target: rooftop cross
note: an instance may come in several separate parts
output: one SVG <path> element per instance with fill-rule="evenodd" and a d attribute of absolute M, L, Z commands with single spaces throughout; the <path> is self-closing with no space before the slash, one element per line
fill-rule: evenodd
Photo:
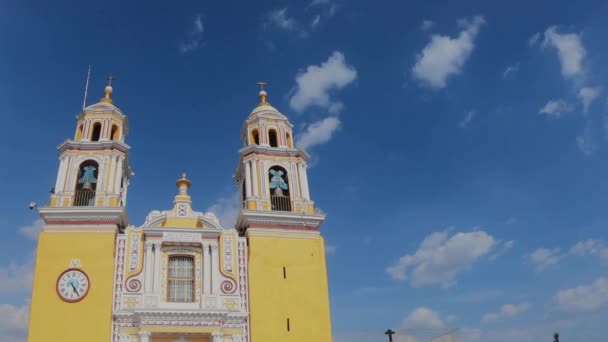
<path fill-rule="evenodd" d="M 108 86 L 111 86 L 112 85 L 112 81 L 115 79 L 116 79 L 118 78 L 112 75 L 109 75 L 107 78 L 108 82 Z"/>

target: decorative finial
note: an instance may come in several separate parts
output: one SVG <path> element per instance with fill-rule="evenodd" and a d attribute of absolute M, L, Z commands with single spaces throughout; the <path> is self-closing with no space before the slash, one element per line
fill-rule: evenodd
<path fill-rule="evenodd" d="M 111 103 L 113 102 L 111 98 L 110 97 L 113 91 L 113 89 L 111 85 L 113 80 L 118 78 L 116 76 L 111 75 L 107 77 L 108 81 L 108 85 L 105 88 L 105 97 L 102 99 L 101 100 L 102 102 Z"/>
<path fill-rule="evenodd" d="M 187 191 L 191 186 L 192 185 L 191 181 L 186 178 L 188 174 L 184 173 L 182 173 L 182 178 L 176 181 L 176 185 L 179 189 L 179 195 L 187 195 Z"/>
<path fill-rule="evenodd" d="M 259 106 L 267 104 L 270 104 L 266 101 L 267 97 L 267 93 L 264 89 L 264 86 L 268 83 L 261 81 L 257 83 L 260 87 L 260 91 L 259 94 L 261 102 L 257 105 Z"/>

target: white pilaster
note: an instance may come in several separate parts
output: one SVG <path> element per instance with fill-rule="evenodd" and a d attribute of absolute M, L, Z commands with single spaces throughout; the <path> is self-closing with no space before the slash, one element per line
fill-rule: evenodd
<path fill-rule="evenodd" d="M 253 176 L 252 178 L 253 192 L 253 196 L 255 197 L 259 197 L 258 180 L 258 169 L 257 164 L 258 164 L 257 160 L 255 160 L 250 163 L 252 163 L 253 173 L 252 171 Z"/>
<path fill-rule="evenodd" d="M 117 171 L 115 176 L 114 193 L 116 194 L 120 193 L 121 178 L 123 177 L 123 170 L 124 158 L 119 156 L 117 160 L 118 164 Z"/>
<path fill-rule="evenodd" d="M 252 189 L 251 184 L 251 170 L 250 163 L 249 161 L 245 161 L 245 175 L 246 195 L 246 199 L 250 198 L 251 196 Z"/>
<path fill-rule="evenodd" d="M 144 275 L 144 293 L 151 293 L 152 289 L 153 281 L 154 281 L 153 276 L 154 272 L 152 262 L 153 262 L 152 249 L 153 243 L 150 241 L 146 241 L 145 246 L 145 252 Z"/>
<path fill-rule="evenodd" d="M 107 187 L 108 191 L 106 192 L 111 193 L 116 193 L 113 191 L 115 188 L 115 184 L 116 182 L 115 177 L 116 173 L 118 156 L 114 155 L 115 156 L 111 156 L 111 161 L 110 165 L 111 165 L 109 182 Z"/>
<path fill-rule="evenodd" d="M 55 193 L 59 193 L 62 192 L 64 183 L 67 175 L 66 176 L 65 170 L 67 162 L 67 156 L 66 158 L 65 156 L 60 159 L 60 163 L 59 170 L 55 187 Z"/>
<path fill-rule="evenodd" d="M 305 165 L 302 163 L 299 164 L 300 170 L 301 185 L 302 193 L 302 197 L 306 200 L 310 200 L 309 187 L 308 188 L 307 171 Z"/>
<path fill-rule="evenodd" d="M 119 337 L 118 342 L 130 342 L 130 336 L 126 334 L 120 334 Z"/>
<path fill-rule="evenodd" d="M 151 340 L 151 333 L 147 331 L 142 331 L 140 332 L 139 333 L 139 342 L 150 342 Z"/>
<path fill-rule="evenodd" d="M 219 269 L 218 246 L 218 242 L 213 242 L 210 244 L 211 248 L 211 261 L 212 265 L 211 266 L 212 271 L 211 282 L 212 280 L 211 287 L 211 294 L 219 294 L 219 286 L 220 274 Z"/>
<path fill-rule="evenodd" d="M 152 266 L 154 283 L 153 286 L 153 293 L 160 293 L 161 286 L 160 285 L 160 281 L 161 259 L 161 254 L 162 242 L 158 241 L 154 241 L 154 250 L 153 264 Z"/>
<path fill-rule="evenodd" d="M 266 166 L 267 162 L 266 161 L 262 161 L 261 168 L 262 175 L 263 191 L 263 196 L 270 196 L 269 183 L 268 171 L 266 170 Z"/>
<path fill-rule="evenodd" d="M 203 246 L 203 294 L 207 295 L 211 293 L 211 256 L 209 252 L 209 243 L 204 243 Z"/>
<path fill-rule="evenodd" d="M 212 338 L 211 342 L 223 342 L 223 333 L 221 332 L 214 332 L 211 334 Z"/>

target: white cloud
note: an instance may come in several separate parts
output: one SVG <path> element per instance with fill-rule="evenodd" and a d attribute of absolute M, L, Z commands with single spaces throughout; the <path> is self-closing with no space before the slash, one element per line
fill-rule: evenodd
<path fill-rule="evenodd" d="M 334 245 L 328 244 L 326 241 L 325 245 L 325 249 L 326 255 L 332 255 L 336 253 L 337 247 Z"/>
<path fill-rule="evenodd" d="M 579 99 L 583 105 L 584 113 L 587 113 L 589 108 L 595 99 L 599 96 L 600 92 L 600 89 L 596 87 L 595 88 L 591 87 L 585 87 L 580 89 L 577 95 Z"/>
<path fill-rule="evenodd" d="M 522 303 L 517 305 L 509 304 L 503 304 L 498 312 L 485 314 L 482 318 L 482 322 L 492 322 L 504 319 L 513 317 L 527 311 L 531 306 L 527 303 Z"/>
<path fill-rule="evenodd" d="M 476 112 L 472 110 L 465 112 L 465 116 L 458 125 L 462 128 L 466 128 L 471 122 L 475 116 L 476 114 Z"/>
<path fill-rule="evenodd" d="M 561 34 L 557 32 L 557 28 L 554 26 L 547 28 L 544 34 L 544 40 L 542 44 L 542 48 L 551 47 L 556 48 L 561 66 L 561 70 L 562 76 L 566 79 L 571 79 L 582 76 L 584 72 L 583 63 L 586 53 L 586 51 L 582 43 L 580 34 L 570 33 Z"/>
<path fill-rule="evenodd" d="M 18 232 L 22 235 L 28 238 L 33 240 L 37 240 L 39 234 L 43 227 L 44 223 L 45 222 L 41 219 L 37 219 L 30 225 L 23 226 L 18 229 Z"/>
<path fill-rule="evenodd" d="M 432 233 L 423 240 L 418 250 L 412 254 L 407 254 L 399 259 L 397 263 L 387 268 L 386 272 L 394 279 L 401 280 L 409 279 L 412 286 L 435 285 L 440 285 L 444 287 L 448 287 L 455 284 L 457 275 L 471 268 L 473 264 L 489 254 L 496 243 L 495 238 L 483 231 L 476 231 L 465 233 L 459 232 L 449 237 L 449 230 Z"/>
<path fill-rule="evenodd" d="M 201 15 L 197 15 L 193 23 L 193 27 L 189 34 L 189 38 L 185 41 L 179 44 L 178 49 L 182 53 L 186 53 L 194 50 L 198 48 L 201 44 L 203 39 L 204 27 Z"/>
<path fill-rule="evenodd" d="M 5 293 L 28 293 L 30 292 L 33 280 L 34 261 L 33 256 L 24 263 L 11 262 L 6 266 L 0 266 L 0 294 Z"/>
<path fill-rule="evenodd" d="M 507 66 L 503 73 L 503 78 L 505 78 L 505 79 L 513 75 L 518 71 L 519 67 L 519 63 L 515 63 L 517 64 Z"/>
<path fill-rule="evenodd" d="M 341 123 L 338 117 L 331 116 L 323 119 L 319 121 L 313 123 L 307 126 L 304 132 L 300 134 L 299 138 L 297 139 L 296 144 L 299 147 L 306 149 L 316 145 L 322 144 L 328 142 L 332 137 L 334 132 L 339 129 Z"/>
<path fill-rule="evenodd" d="M 321 17 L 318 13 L 313 19 L 311 23 L 311 27 L 313 30 L 319 25 L 321 18 Z"/>
<path fill-rule="evenodd" d="M 515 244 L 515 240 L 510 240 L 500 244 L 501 243 L 496 244 L 501 246 L 496 252 L 489 256 L 488 260 L 493 260 L 497 259 L 500 256 L 506 253 L 513 248 Z"/>
<path fill-rule="evenodd" d="M 413 77 L 419 80 L 424 84 L 436 89 L 445 87 L 449 76 L 459 74 L 474 48 L 474 41 L 484 20 L 482 16 L 476 16 L 470 21 L 462 19 L 459 23 L 462 29 L 457 38 L 435 34 L 431 36 L 431 40 L 417 57 L 417 61 L 412 70 Z"/>
<path fill-rule="evenodd" d="M 554 300 L 559 310 L 565 312 L 578 313 L 595 311 L 601 308 L 608 306 L 608 279 L 600 278 L 591 284 L 578 286 L 574 288 L 559 291 L 554 297 Z"/>
<path fill-rule="evenodd" d="M 278 9 L 271 11 L 267 14 L 267 22 L 272 25 L 281 29 L 288 31 L 295 30 L 296 26 L 295 20 L 287 15 L 287 8 L 281 8 L 283 9 Z"/>
<path fill-rule="evenodd" d="M 531 36 L 528 42 L 529 46 L 533 46 L 537 43 L 541 36 L 541 33 L 539 32 L 537 32 Z"/>
<path fill-rule="evenodd" d="M 424 32 L 429 30 L 434 26 L 434 22 L 430 20 L 423 20 L 423 21 L 420 26 L 420 30 Z"/>
<path fill-rule="evenodd" d="M 238 191 L 228 195 L 218 198 L 215 203 L 210 206 L 207 211 L 212 213 L 216 215 L 220 221 L 221 226 L 224 228 L 233 228 L 240 209 L 239 202 L 240 204 Z"/>
<path fill-rule="evenodd" d="M 558 264 L 561 258 L 560 253 L 560 249 L 558 248 L 551 249 L 543 248 L 538 248 L 533 252 L 529 255 L 529 259 L 536 267 L 539 272 L 547 268 Z"/>
<path fill-rule="evenodd" d="M 560 99 L 561 100 L 550 100 L 539 110 L 539 114 L 543 114 L 550 118 L 559 118 L 564 113 L 572 112 L 574 110 L 574 106 L 565 101 Z"/>
<path fill-rule="evenodd" d="M 582 153 L 588 156 L 594 152 L 595 148 L 595 144 L 593 139 L 591 119 L 589 117 L 586 121 L 584 130 L 580 135 L 576 137 L 577 146 Z"/>
<path fill-rule="evenodd" d="M 0 336 L 2 336 L 2 341 L 9 342 L 27 342 L 27 331 L 29 319 L 30 307 L 29 301 L 20 306 L 16 306 L 8 304 L 0 304 Z"/>
<path fill-rule="evenodd" d="M 589 255 L 598 256 L 603 263 L 608 263 L 608 247 L 605 246 L 602 241 L 594 239 L 589 239 L 577 242 L 576 244 L 572 246 L 569 252 L 570 255 L 581 256 L 585 256 Z"/>
<path fill-rule="evenodd" d="M 357 70 L 352 66 L 348 65 L 342 52 L 334 51 L 328 60 L 318 65 L 311 65 L 307 67 L 305 71 L 299 73 L 296 77 L 296 85 L 295 92 L 290 99 L 290 107 L 297 112 L 301 112 L 312 106 L 317 106 L 326 109 L 331 112 L 338 112 L 342 107 L 342 103 L 332 100 L 330 96 L 331 91 L 341 89 L 352 83 L 357 77 Z"/>
<path fill-rule="evenodd" d="M 410 315 L 404 320 L 403 325 L 404 327 L 411 328 L 422 329 L 426 328 L 431 329 L 435 329 L 444 328 L 445 326 L 444 322 L 440 318 L 439 314 L 437 312 L 425 307 L 418 307 L 410 313 Z"/>

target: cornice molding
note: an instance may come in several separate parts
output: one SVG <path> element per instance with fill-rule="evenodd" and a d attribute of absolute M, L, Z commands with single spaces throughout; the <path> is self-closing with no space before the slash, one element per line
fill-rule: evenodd
<path fill-rule="evenodd" d="M 113 225 L 111 224 L 127 225 L 128 219 L 125 207 L 40 207 L 39 212 L 41 217 L 47 225 L 74 225 L 82 227 L 89 224 L 94 225 Z"/>
<path fill-rule="evenodd" d="M 325 214 L 310 214 L 289 212 L 269 211 L 245 210 L 241 210 L 237 219 L 237 228 L 246 229 L 251 226 L 264 227 L 270 228 L 275 227 L 280 227 L 286 229 L 315 230 L 318 229 L 325 219 Z"/>

